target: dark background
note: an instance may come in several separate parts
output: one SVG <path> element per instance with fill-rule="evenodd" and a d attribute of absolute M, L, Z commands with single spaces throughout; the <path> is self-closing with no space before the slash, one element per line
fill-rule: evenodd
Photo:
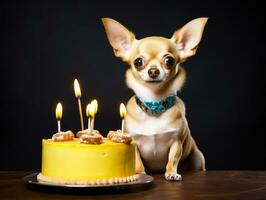
<path fill-rule="evenodd" d="M 137 38 L 155 35 L 170 37 L 175 30 L 194 18 L 205 16 L 209 17 L 205 32 L 196 56 L 190 59 L 183 65 L 187 71 L 187 81 L 183 90 L 180 95 L 186 104 L 188 121 L 193 135 L 206 158 L 207 169 L 266 169 L 265 126 L 264 118 L 265 108 L 265 82 L 262 70 L 265 66 L 265 35 L 262 31 L 264 25 L 263 6 L 254 1 L 250 3 L 225 1 L 169 1 L 165 0 L 160 2 L 141 2 L 125 1 L 121 3 L 113 1 L 106 2 L 96 1 L 68 1 L 53 3 L 30 1 L 19 2 L 9 1 L 1 3 L 1 58 L 0 62 L 1 76 L 1 109 L 0 170 L 39 170 L 41 165 L 41 139 L 50 137 L 56 132 L 57 128 L 54 111 L 57 101 L 63 102 L 64 111 L 62 125 L 64 130 L 79 130 L 79 119 L 77 102 L 74 96 L 73 85 L 74 78 L 78 78 L 82 88 L 82 96 L 83 107 L 94 98 L 98 98 L 99 108 L 95 126 L 105 135 L 109 129 L 118 129 L 121 123 L 118 110 L 120 102 L 125 102 L 133 94 L 124 84 L 124 73 L 127 66 L 114 56 L 111 48 L 106 38 L 100 18 L 109 17 L 116 19 L 135 33 Z"/>

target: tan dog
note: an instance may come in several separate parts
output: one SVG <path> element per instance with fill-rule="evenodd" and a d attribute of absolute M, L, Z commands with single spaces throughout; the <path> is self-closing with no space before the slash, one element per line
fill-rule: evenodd
<path fill-rule="evenodd" d="M 127 110 L 128 112 L 125 123 L 126 129 L 137 142 L 138 149 L 136 153 L 136 171 L 139 173 L 145 173 L 145 168 L 152 171 L 159 171 L 166 170 L 165 177 L 168 180 L 180 180 L 183 178 L 177 172 L 178 164 L 182 163 L 181 167 L 185 169 L 196 170 L 205 170 L 205 162 L 204 157 L 191 135 L 185 115 L 185 106 L 181 99 L 176 96 L 177 91 L 181 89 L 184 83 L 186 74 L 184 69 L 179 65 L 189 57 L 195 54 L 208 18 L 199 18 L 191 21 L 174 33 L 171 39 L 160 37 L 149 37 L 137 40 L 134 35 L 118 22 L 109 18 L 103 18 L 102 20 L 110 43 L 113 48 L 115 55 L 120 58 L 131 66 L 126 73 L 126 84 L 137 94 L 131 98 L 127 104 Z"/>

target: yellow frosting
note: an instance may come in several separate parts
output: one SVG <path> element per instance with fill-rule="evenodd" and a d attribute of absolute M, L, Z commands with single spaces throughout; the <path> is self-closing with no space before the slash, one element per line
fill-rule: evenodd
<path fill-rule="evenodd" d="M 77 138 L 72 141 L 58 142 L 54 142 L 50 139 L 44 139 L 42 142 L 42 175 L 53 178 L 60 178 L 72 180 L 86 180 L 107 179 L 119 177 L 127 177 L 135 174 L 135 148 L 136 144 L 133 140 L 130 144 L 116 143 L 104 138 L 104 142 L 101 144 L 81 144 Z"/>

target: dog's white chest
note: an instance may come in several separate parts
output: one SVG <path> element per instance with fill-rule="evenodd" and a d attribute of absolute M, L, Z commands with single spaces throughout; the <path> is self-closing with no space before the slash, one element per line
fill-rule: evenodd
<path fill-rule="evenodd" d="M 147 135 L 149 136 L 143 135 L 137 135 L 133 136 L 137 143 L 138 148 L 142 159 L 147 169 L 155 171 L 159 171 L 164 170 L 165 167 L 168 160 L 168 156 L 169 150 L 171 146 L 176 139 L 177 132 L 168 132 L 168 133 L 152 135 Z"/>

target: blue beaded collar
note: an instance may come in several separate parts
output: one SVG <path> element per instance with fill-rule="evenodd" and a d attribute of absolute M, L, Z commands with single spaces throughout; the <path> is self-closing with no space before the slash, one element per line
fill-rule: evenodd
<path fill-rule="evenodd" d="M 160 115 L 168 109 L 175 105 L 176 101 L 176 95 L 172 95 L 174 96 L 168 96 L 165 100 L 159 101 L 147 101 L 143 100 L 136 96 L 135 97 L 137 105 L 145 112 L 150 115 L 158 116 Z"/>

